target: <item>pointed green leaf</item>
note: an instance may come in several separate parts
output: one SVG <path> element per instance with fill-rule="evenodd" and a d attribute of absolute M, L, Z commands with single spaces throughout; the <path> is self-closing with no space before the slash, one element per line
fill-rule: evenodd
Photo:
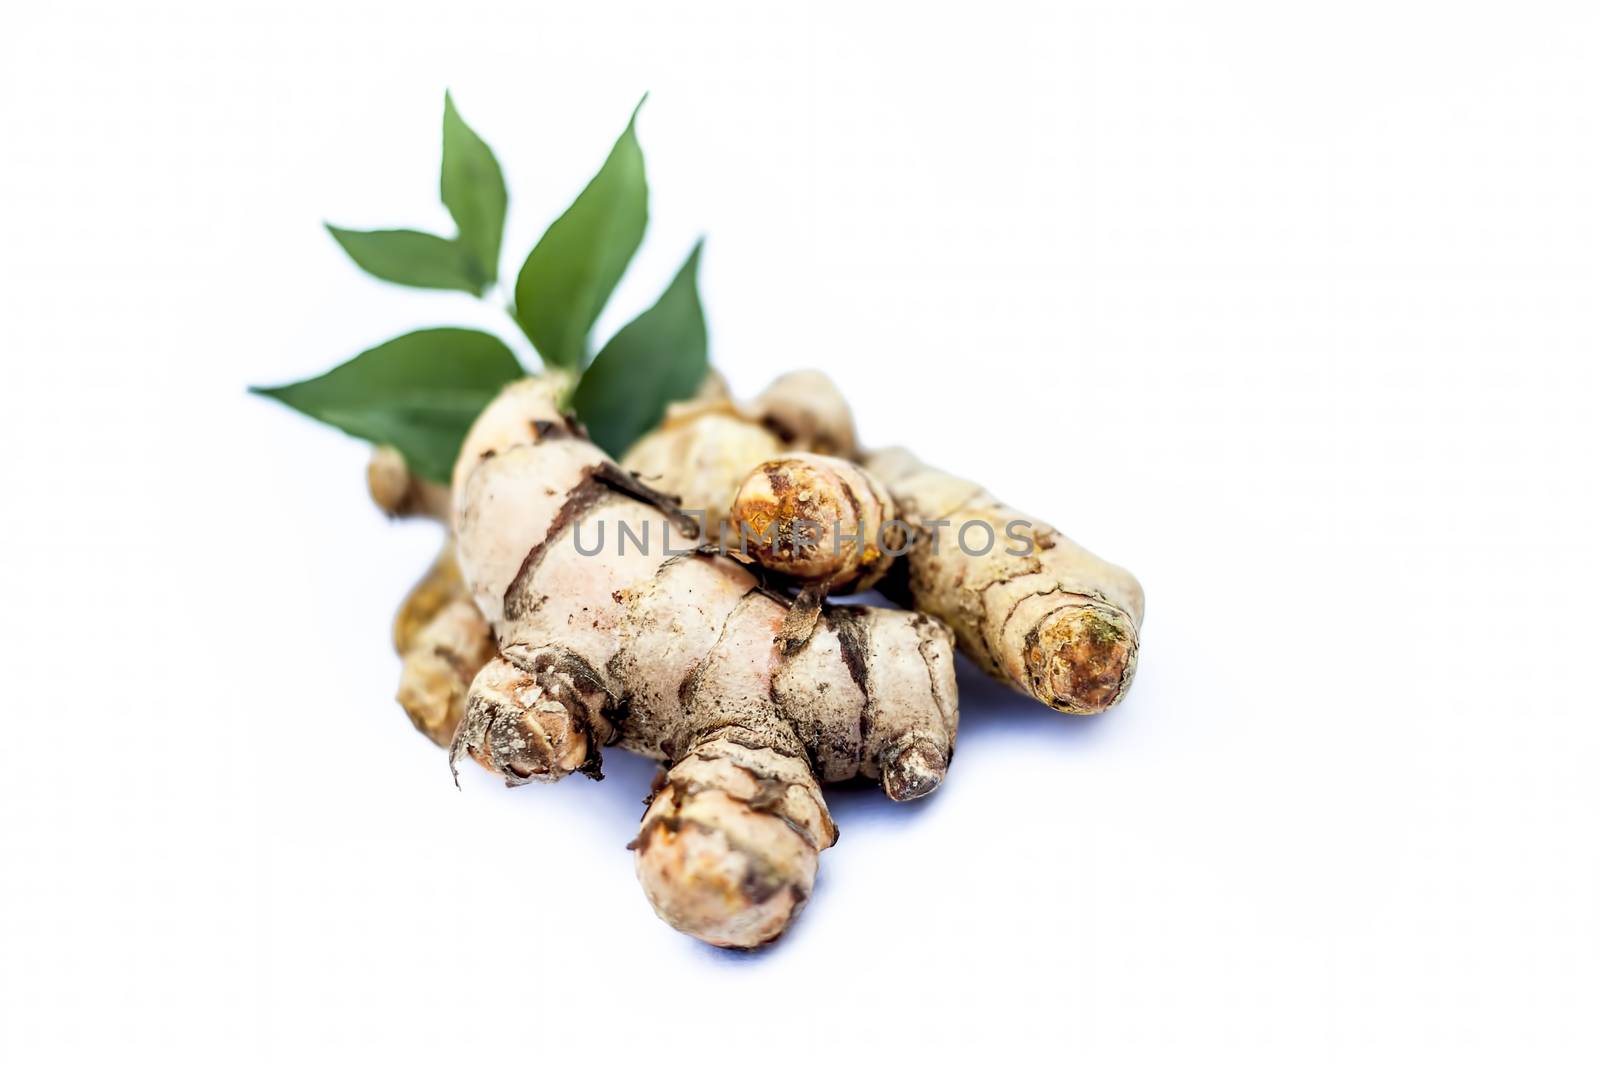
<path fill-rule="evenodd" d="M 522 266 L 515 287 L 515 317 L 549 367 L 581 368 L 588 355 L 588 334 L 643 238 L 647 217 L 647 191 L 643 157 L 633 129 L 638 109 L 598 173 L 568 209 L 547 230 Z"/>
<path fill-rule="evenodd" d="M 500 339 L 477 330 L 440 327 L 407 334 L 368 350 L 319 377 L 278 387 L 252 387 L 252 391 L 275 399 L 303 413 L 362 439 L 397 447 L 419 477 L 446 484 L 468 427 L 505 384 L 525 374 L 510 350 Z"/>
<path fill-rule="evenodd" d="M 447 91 L 443 123 L 443 149 L 440 182 L 441 198 L 458 227 L 458 241 L 469 258 L 476 274 L 487 286 L 498 278 L 498 263 L 508 196 L 501 170 L 490 148 L 461 118 Z"/>
<path fill-rule="evenodd" d="M 328 231 L 362 269 L 381 279 L 399 284 L 424 288 L 460 290 L 477 295 L 487 286 L 487 280 L 475 267 L 471 258 L 459 243 L 432 234 L 411 230 L 353 231 L 327 225 Z"/>
<path fill-rule="evenodd" d="M 708 372 L 707 332 L 697 286 L 697 270 L 702 246 L 699 242 L 657 303 L 620 330 L 605 346 L 581 378 L 573 400 L 578 419 L 586 426 L 593 440 L 614 457 L 619 457 L 632 443 L 660 421 L 668 403 L 692 396 Z"/>

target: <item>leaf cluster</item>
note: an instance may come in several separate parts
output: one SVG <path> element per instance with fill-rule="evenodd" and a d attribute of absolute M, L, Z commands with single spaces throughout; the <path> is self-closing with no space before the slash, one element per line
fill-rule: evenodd
<path fill-rule="evenodd" d="M 697 284 L 701 245 L 697 243 L 660 297 L 595 351 L 590 348 L 594 326 L 643 240 L 648 218 L 648 193 L 643 156 L 636 134 L 637 107 L 603 164 L 571 205 L 548 227 L 521 264 L 506 310 L 545 366 L 574 376 L 570 407 L 598 444 L 616 456 L 659 420 L 668 403 L 692 395 L 708 370 L 706 326 Z M 492 333 L 466 328 L 432 328 L 408 333 L 375 346 L 314 379 L 252 390 L 362 439 L 397 447 L 420 477 L 445 482 L 470 423 L 503 385 L 528 373 L 507 343 Z M 354 230 L 328 225 L 328 232 L 360 268 L 384 281 L 418 288 L 456 290 L 489 300 L 500 290 L 499 264 L 508 199 L 504 178 L 493 151 L 464 121 L 446 93 L 439 195 L 457 229 L 451 237 L 412 229 Z"/>

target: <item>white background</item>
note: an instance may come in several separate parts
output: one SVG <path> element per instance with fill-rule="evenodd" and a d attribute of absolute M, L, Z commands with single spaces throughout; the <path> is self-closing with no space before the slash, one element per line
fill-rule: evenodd
<path fill-rule="evenodd" d="M 638 1062 L 893 1062 L 1020 1055 L 1069 1062 L 1369 1062 L 1382 1058 L 1593 1062 L 1600 959 L 1595 524 L 1600 12 L 1587 2 L 1140 2 L 932 5 L 196 3 L 30 5 L 8 10 L 0 36 L 0 459 L 5 505 L 0 534 L 0 1059 L 29 1064 L 90 1052 L 283 1060 L 313 1050 L 370 1060 L 550 1062 L 567 1053 Z M 845 385 L 869 443 L 906 442 L 1136 571 L 1149 593 L 1140 675 L 1125 704 L 1093 721 L 1063 718 L 964 675 L 961 746 L 948 783 L 930 802 L 895 809 L 869 788 L 831 793 L 843 834 L 803 920 L 770 951 L 729 955 L 681 937 L 651 915 L 626 851 L 653 768 L 617 752 L 604 780 L 507 792 L 476 773 L 453 791 L 442 759 L 393 706 L 389 614 L 437 546 L 434 528 L 384 522 L 363 497 L 364 446 L 243 393 L 245 384 L 304 377 L 407 328 L 502 322 L 468 297 L 391 288 L 361 276 L 319 225 L 448 227 L 435 188 L 443 88 L 499 153 L 512 190 L 505 272 L 595 169 L 641 92 L 654 222 L 600 329 L 602 337 L 650 301 L 700 232 L 714 359 L 744 393 L 786 368 L 819 365 Z M 523 902 L 516 926 L 492 926 L 487 900 Z"/>

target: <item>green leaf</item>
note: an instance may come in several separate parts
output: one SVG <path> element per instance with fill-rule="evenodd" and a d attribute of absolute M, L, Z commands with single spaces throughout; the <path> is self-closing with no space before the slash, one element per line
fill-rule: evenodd
<path fill-rule="evenodd" d="M 352 231 L 329 225 L 327 230 L 362 269 L 383 280 L 414 287 L 459 290 L 479 295 L 487 285 L 487 280 L 475 266 L 465 249 L 457 242 L 431 234 L 412 230 Z"/>
<path fill-rule="evenodd" d="M 637 109 L 600 170 L 573 203 L 545 232 L 522 266 L 515 287 L 515 317 L 548 366 L 579 369 L 587 359 L 589 333 L 641 241 L 647 221 L 647 191 L 643 157 L 634 131 Z"/>
<path fill-rule="evenodd" d="M 420 477 L 447 485 L 460 446 L 471 423 L 505 384 L 525 374 L 509 348 L 500 339 L 477 330 L 439 327 L 403 335 L 366 351 L 319 377 L 278 387 L 252 387 L 251 392 L 269 396 L 305 414 L 365 440 L 397 447 Z"/>
<path fill-rule="evenodd" d="M 507 201 L 507 194 L 501 170 L 490 148 L 461 118 L 447 91 L 443 123 L 443 148 L 440 181 L 440 194 L 459 230 L 458 242 L 469 258 L 476 274 L 487 285 L 496 281 Z"/>
<path fill-rule="evenodd" d="M 573 400 L 578 419 L 585 424 L 593 440 L 614 457 L 619 457 L 632 443 L 659 422 L 669 402 L 692 396 L 708 372 L 707 332 L 697 286 L 697 272 L 702 243 L 697 244 L 670 285 L 654 305 L 620 330 L 605 346 L 580 380 Z"/>

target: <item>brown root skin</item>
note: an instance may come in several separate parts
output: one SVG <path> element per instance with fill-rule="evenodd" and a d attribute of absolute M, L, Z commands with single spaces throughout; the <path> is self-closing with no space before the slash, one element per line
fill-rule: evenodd
<path fill-rule="evenodd" d="M 1129 571 L 1098 558 L 1048 525 L 1003 505 L 977 485 L 927 466 L 901 448 L 868 455 L 864 465 L 888 487 L 902 515 L 918 528 L 905 564 L 904 600 L 951 625 L 960 649 L 990 674 L 1055 709 L 1072 714 L 1095 714 L 1121 700 L 1134 678 L 1144 606 L 1143 590 Z M 966 523 L 981 523 L 971 538 L 981 548 L 991 529 L 996 540 L 991 551 L 974 554 L 961 550 L 960 532 Z"/>
<path fill-rule="evenodd" d="M 420 632 L 414 644 L 404 652 L 396 698 L 416 728 L 441 747 L 448 745 L 463 717 L 468 690 L 478 670 L 494 655 L 495 647 L 489 628 L 470 601 L 462 599 L 451 602 Z"/>
<path fill-rule="evenodd" d="M 870 588 L 888 571 L 896 553 L 904 547 L 903 529 L 894 524 L 897 514 L 888 490 L 863 468 L 848 460 L 806 453 L 790 453 L 761 464 L 739 485 L 731 518 L 740 535 L 741 549 L 767 569 L 805 583 L 819 583 L 830 592 L 854 592 Z"/>
<path fill-rule="evenodd" d="M 451 762 L 469 755 L 511 784 L 598 772 L 600 749 L 610 743 L 670 763 L 679 786 L 656 800 L 639 848 L 639 874 L 654 907 L 678 928 L 715 944 L 754 945 L 780 933 L 809 892 L 818 850 L 833 842 L 817 783 L 862 775 L 878 779 L 896 800 L 924 795 L 942 779 L 952 752 L 957 717 L 951 631 L 925 614 L 840 606 L 822 611 L 810 640 L 790 656 L 777 644 L 788 605 L 761 589 L 750 571 L 726 557 L 672 554 L 658 537 L 645 549 L 581 553 L 575 531 L 591 545 L 598 529 L 660 527 L 666 513 L 625 488 L 609 458 L 587 440 L 562 430 L 548 395 L 513 385 L 485 412 L 467 440 L 501 439 L 458 469 L 453 516 L 463 577 L 483 614 L 493 620 L 501 651 L 474 680 Z"/>
<path fill-rule="evenodd" d="M 698 389 L 690 401 L 729 401 L 733 398 L 730 388 L 724 376 L 718 371 L 710 368 Z"/>
<path fill-rule="evenodd" d="M 847 401 L 832 380 L 818 370 L 800 370 L 783 375 L 774 381 L 747 406 L 748 415 L 777 434 L 789 450 L 853 458 L 859 449 L 853 417 Z"/>
<path fill-rule="evenodd" d="M 573 386 L 574 377 L 565 371 L 550 371 L 509 384 L 501 393 L 501 399 L 494 402 L 480 414 L 469 431 L 452 472 L 451 491 L 451 509 L 455 507 L 459 499 L 464 478 L 484 459 L 518 445 L 531 443 L 542 437 L 531 416 L 537 414 L 544 423 L 566 423 L 566 417 L 560 410 L 560 405 Z M 448 510 L 447 514 L 454 523 L 454 510 Z"/>
<path fill-rule="evenodd" d="M 393 644 L 403 663 L 395 697 L 414 726 L 438 745 L 448 745 L 463 715 L 467 690 L 475 674 L 496 651 L 486 622 L 472 604 L 457 566 L 453 541 L 447 540 L 434 562 L 401 603 L 392 626 Z M 450 493 L 445 487 L 415 478 L 398 450 L 382 445 L 372 455 L 367 470 L 368 491 L 380 509 L 392 518 L 419 517 L 448 521 Z"/>
<path fill-rule="evenodd" d="M 468 688 L 477 672 L 497 651 L 489 627 L 468 596 L 456 564 L 453 542 L 447 542 L 432 566 L 403 601 L 394 621 L 393 640 L 403 663 L 396 698 L 416 728 L 440 746 L 448 745 L 464 713 Z"/>
<path fill-rule="evenodd" d="M 391 518 L 425 517 L 447 521 L 450 502 L 449 488 L 414 477 L 400 451 L 388 446 L 378 446 L 370 458 L 366 473 L 369 494 L 381 511 Z"/>
<path fill-rule="evenodd" d="M 729 517 L 740 482 L 757 465 L 791 449 L 834 455 L 852 455 L 856 449 L 854 424 L 847 404 L 833 383 L 818 371 L 802 371 L 780 377 L 748 404 L 734 402 L 719 375 L 712 375 L 693 400 L 670 405 L 660 427 L 640 439 L 620 459 L 621 466 L 638 474 L 652 488 L 683 501 L 683 506 L 703 514 L 702 527 L 708 540 L 718 540 L 723 529 L 739 530 Z"/>
<path fill-rule="evenodd" d="M 740 478 L 756 464 L 782 451 L 784 445 L 772 432 L 744 418 L 728 402 L 717 400 L 674 405 L 659 428 L 640 439 L 621 459 L 622 468 L 637 473 L 641 480 L 664 494 L 675 497 L 694 512 L 708 538 L 713 538 L 726 525 Z"/>
<path fill-rule="evenodd" d="M 633 847 L 640 881 L 657 915 L 678 929 L 720 947 L 754 947 L 778 937 L 806 903 L 814 886 L 819 852 L 838 838 L 809 766 L 801 759 L 772 749 L 732 728 L 699 742 L 672 770 L 652 799 Z"/>
<path fill-rule="evenodd" d="M 407 594 L 395 616 L 392 629 L 392 637 L 395 650 L 402 655 L 415 644 L 419 632 L 453 601 L 466 599 L 466 589 L 456 561 L 453 541 L 448 539 L 428 569 Z"/>
<path fill-rule="evenodd" d="M 457 568 L 453 541 L 448 541 L 432 566 L 402 602 L 393 624 L 393 641 L 403 663 L 396 697 L 415 727 L 438 745 L 449 745 L 464 712 L 467 690 L 475 675 L 496 652 L 488 623 L 474 605 Z M 414 477 L 400 451 L 388 446 L 378 446 L 369 461 L 367 472 L 368 491 L 379 508 L 391 518 L 422 517 L 449 522 L 450 489 Z M 523 428 L 507 422 L 481 427 L 473 446 L 481 451 L 528 438 Z M 543 397 L 557 398 L 569 386 L 568 377 L 546 375 L 516 386 Z M 702 386 L 701 395 L 707 399 L 727 396 L 726 383 L 713 371 Z"/>
<path fill-rule="evenodd" d="M 468 713 L 450 745 L 451 769 L 465 753 L 486 769 L 501 776 L 509 787 L 531 781 L 554 782 L 578 770 L 599 779 L 600 747 L 614 740 L 615 732 L 590 701 L 572 699 L 576 681 L 560 655 L 549 656 L 524 648 L 514 648 L 488 662 L 473 682 Z"/>

